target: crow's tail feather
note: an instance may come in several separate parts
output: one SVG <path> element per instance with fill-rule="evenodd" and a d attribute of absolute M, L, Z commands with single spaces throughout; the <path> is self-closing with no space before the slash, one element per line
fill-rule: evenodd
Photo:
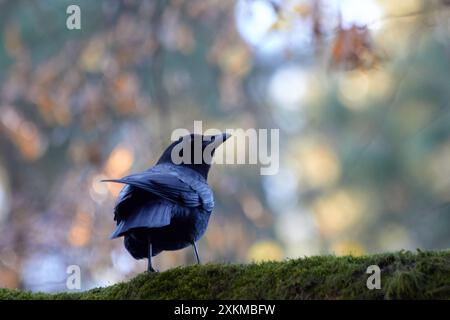
<path fill-rule="evenodd" d="M 104 180 L 100 180 L 100 182 L 109 182 L 118 183 L 127 184 L 127 182 L 126 182 L 121 179 L 102 179 Z"/>
<path fill-rule="evenodd" d="M 116 238 L 122 236 L 131 230 L 142 228 L 160 228 L 169 225 L 171 221 L 172 211 L 174 205 L 167 201 L 161 200 L 156 202 L 151 202 L 140 204 L 133 208 L 128 208 L 129 212 L 126 216 L 119 219 L 117 227 L 110 237 L 110 239 Z"/>

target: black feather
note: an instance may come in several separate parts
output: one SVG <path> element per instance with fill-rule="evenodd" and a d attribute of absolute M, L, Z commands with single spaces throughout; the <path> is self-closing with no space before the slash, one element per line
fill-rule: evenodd
<path fill-rule="evenodd" d="M 126 248 L 134 258 L 139 259 L 148 257 L 150 240 L 152 245 L 152 257 L 164 250 L 177 250 L 188 246 L 200 239 L 206 230 L 214 205 L 213 193 L 206 180 L 211 165 L 207 163 L 195 164 L 174 164 L 168 156 L 177 143 L 181 143 L 181 139 L 167 148 L 156 165 L 145 172 L 134 174 L 118 179 L 109 179 L 101 181 L 125 184 L 118 197 L 114 210 L 114 218 L 117 223 L 117 227 L 110 237 L 115 238 L 124 236 L 124 243 Z M 208 142 L 201 145 L 202 149 L 213 140 L 209 138 Z M 222 143 L 229 135 L 222 135 Z"/>

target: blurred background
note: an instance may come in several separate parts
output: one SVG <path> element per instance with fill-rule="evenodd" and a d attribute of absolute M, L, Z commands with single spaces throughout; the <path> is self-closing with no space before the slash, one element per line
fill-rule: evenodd
<path fill-rule="evenodd" d="M 215 192 L 216 205 L 209 228 L 198 246 L 204 262 L 243 262 L 303 257 L 317 254 L 356 255 L 397 250 L 450 248 L 450 1 L 446 0 L 244 0 L 230 1 L 212 0 L 0 1 L 0 9 L 0 287 L 48 291 L 66 291 L 67 265 L 80 265 L 82 289 L 113 284 L 130 278 L 146 269 L 146 261 L 134 261 L 124 248 L 121 240 L 107 239 L 114 228 L 113 205 L 121 186 L 98 183 L 103 178 L 116 178 L 149 168 L 157 160 L 175 128 L 193 129 L 193 120 L 203 120 L 203 128 L 280 128 L 280 172 L 274 176 L 261 176 L 257 165 L 216 165 L 210 172 L 210 182 Z M 165 252 L 156 257 L 156 268 L 163 270 L 195 262 L 191 247 L 177 252 Z M 81 8 L 81 30 L 66 29 L 66 7 L 73 3 Z"/>

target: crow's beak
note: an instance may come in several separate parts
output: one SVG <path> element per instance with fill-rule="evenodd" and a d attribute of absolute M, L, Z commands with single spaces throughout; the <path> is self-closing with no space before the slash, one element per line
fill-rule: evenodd
<path fill-rule="evenodd" d="M 229 138 L 231 137 L 231 134 L 227 133 L 222 133 L 222 141 L 224 142 Z"/>
<path fill-rule="evenodd" d="M 207 143 L 215 146 L 213 147 L 216 148 L 224 142 L 229 138 L 231 137 L 231 134 L 227 133 L 222 133 L 217 135 L 211 136 L 209 136 L 209 141 L 211 142 Z"/>
<path fill-rule="evenodd" d="M 227 139 L 231 137 L 231 134 L 227 133 L 223 133 L 216 135 L 207 137 L 207 141 L 211 141 L 207 144 L 213 143 L 217 146 L 226 141 Z"/>
<path fill-rule="evenodd" d="M 231 137 L 231 134 L 227 133 L 224 133 L 214 136 L 215 145 L 218 146 L 223 143 L 229 138 Z"/>

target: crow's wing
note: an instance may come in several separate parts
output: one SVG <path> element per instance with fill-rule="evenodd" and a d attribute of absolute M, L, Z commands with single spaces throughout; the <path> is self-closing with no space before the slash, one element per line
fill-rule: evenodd
<path fill-rule="evenodd" d="M 184 208 L 189 208 L 200 207 L 208 212 L 212 211 L 214 204 L 212 191 L 205 180 L 198 179 L 191 170 L 181 171 L 172 168 L 170 171 L 165 168 L 154 167 L 146 172 L 130 175 L 120 179 L 108 180 L 104 180 L 106 181 L 126 184 L 119 195 L 115 210 L 115 219 L 118 225 L 115 231 L 111 236 L 112 238 L 117 237 L 122 235 L 131 229 L 140 227 L 153 228 L 169 225 L 172 217 L 185 213 Z"/>
<path fill-rule="evenodd" d="M 106 182 L 113 182 L 126 184 L 146 191 L 174 203 L 189 207 L 199 207 L 202 203 L 199 193 L 194 190 L 190 184 L 182 180 L 177 174 L 171 173 L 161 173 L 150 171 L 147 172 L 130 175 L 120 179 L 104 180 Z M 128 197 L 125 193 L 124 198 Z"/>

